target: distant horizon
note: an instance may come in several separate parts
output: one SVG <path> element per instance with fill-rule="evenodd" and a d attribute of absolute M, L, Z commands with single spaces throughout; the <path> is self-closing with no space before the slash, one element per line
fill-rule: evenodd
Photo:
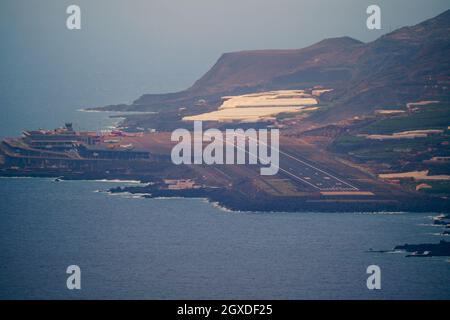
<path fill-rule="evenodd" d="M 343 39 L 347 38 L 353 40 L 366 44 L 376 41 L 382 37 L 388 35 L 397 31 L 403 28 L 412 27 L 434 18 L 450 10 L 449 8 L 433 16 L 417 22 L 413 24 L 409 24 L 401 26 L 396 27 L 396 28 L 389 31 L 381 34 L 377 37 L 373 39 L 365 41 L 358 38 L 347 35 L 340 35 L 319 39 L 312 43 L 302 47 L 290 48 L 272 48 L 250 49 L 246 49 L 244 48 L 233 51 L 223 52 L 222 54 L 241 52 L 253 51 L 257 52 L 258 51 L 283 51 L 298 50 L 312 46 L 319 43 L 323 41 L 337 39 Z"/>
<path fill-rule="evenodd" d="M 5 65 L 5 72 L 74 73 L 79 72 L 106 71 L 110 68 L 115 68 L 125 74 L 131 72 L 146 72 L 165 79 L 173 79 L 177 76 L 183 76 L 185 84 L 196 79 L 209 69 L 222 53 L 253 50 L 301 49 L 325 39 L 340 37 L 349 37 L 365 43 L 373 41 L 383 35 L 405 26 L 411 26 L 438 15 L 450 9 L 450 2 L 441 0 L 429 1 L 376 1 L 382 11 L 382 30 L 368 30 L 365 25 L 367 16 L 365 8 L 374 1 L 345 0 L 335 4 L 325 1 L 300 1 L 296 0 L 268 1 L 247 0 L 236 5 L 229 1 L 198 1 L 186 4 L 182 2 L 167 4 L 163 1 L 136 1 L 132 6 L 122 1 L 76 1 L 82 10 L 83 28 L 78 31 L 70 31 L 65 28 L 65 9 L 71 2 L 67 0 L 55 2 L 43 1 L 30 12 L 26 0 L 1 2 L 0 23 L 2 36 L 0 56 Z"/>

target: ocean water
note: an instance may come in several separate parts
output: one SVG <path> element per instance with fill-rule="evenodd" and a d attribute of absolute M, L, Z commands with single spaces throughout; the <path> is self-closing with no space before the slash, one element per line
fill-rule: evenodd
<path fill-rule="evenodd" d="M 73 74 L 42 72 L 15 72 L 7 69 L 0 79 L 0 138 L 19 136 L 23 130 L 40 128 L 51 129 L 63 126 L 65 122 L 72 122 L 75 128 L 79 130 L 99 130 L 108 129 L 119 122 L 121 118 L 113 118 L 109 116 L 121 116 L 116 112 L 81 112 L 83 108 L 103 106 L 110 104 L 129 103 L 145 92 L 164 92 L 182 88 L 183 84 L 176 83 L 189 83 L 184 77 L 173 77 L 175 83 L 171 86 L 163 81 L 152 81 L 148 74 L 144 72 L 140 73 L 132 72 L 124 75 L 117 71 L 94 72 L 87 74 L 81 71 Z"/>
<path fill-rule="evenodd" d="M 404 253 L 368 253 L 368 249 L 391 249 L 396 245 L 406 243 L 437 242 L 442 236 L 435 235 L 442 229 L 431 225 L 431 214 L 403 213 L 315 213 L 309 212 L 283 213 L 231 212 L 220 209 L 201 199 L 145 199 L 129 195 L 113 195 L 102 192 L 113 186 L 126 183 L 97 181 L 68 181 L 56 182 L 52 179 L 32 178 L 0 178 L 0 299 L 7 299 L 214 299 L 420 299 L 450 299 L 450 263 L 448 258 L 406 258 Z M 81 268 L 81 290 L 70 291 L 66 287 L 66 267 L 74 264 Z M 381 268 L 381 290 L 369 291 L 366 286 L 366 267 L 374 264 Z"/>

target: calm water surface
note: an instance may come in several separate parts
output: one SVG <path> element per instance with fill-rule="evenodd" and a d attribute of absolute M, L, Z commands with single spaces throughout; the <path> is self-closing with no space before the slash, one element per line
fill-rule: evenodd
<path fill-rule="evenodd" d="M 119 183 L 94 181 L 69 181 L 55 182 L 51 179 L 31 178 L 0 178 L 0 299 L 138 298 L 225 299 L 239 298 L 248 299 L 374 298 L 379 299 L 450 298 L 450 264 L 447 258 L 405 258 L 403 254 L 366 253 L 367 249 L 392 249 L 396 244 L 426 242 L 436 242 L 442 237 L 437 235 L 441 229 L 430 225 L 430 214 L 396 213 L 262 213 L 228 212 L 215 207 L 201 199 L 143 199 L 125 195 L 112 195 L 98 191 L 105 190 Z M 74 292 L 66 289 L 66 267 L 72 264 L 79 265 L 82 271 L 82 290 Z M 382 290 L 374 292 L 366 288 L 366 267 L 372 264 L 380 265 L 382 272 Z"/>

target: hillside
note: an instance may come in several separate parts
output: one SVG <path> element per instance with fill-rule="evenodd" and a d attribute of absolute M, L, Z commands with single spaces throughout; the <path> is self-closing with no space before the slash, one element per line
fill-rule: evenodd
<path fill-rule="evenodd" d="M 450 68 L 450 11 L 446 11 L 441 15 L 412 27 L 404 27 L 363 46 L 358 55 L 352 79 L 340 90 L 336 90 L 330 98 L 334 100 L 337 107 L 332 114 L 325 114 L 324 118 L 335 118 L 366 114 L 381 106 L 392 105 L 400 105 L 411 101 L 432 99 L 439 100 L 449 100 Z"/>
<path fill-rule="evenodd" d="M 347 37 L 324 40 L 307 48 L 295 50 L 264 50 L 235 52 L 223 54 L 209 71 L 186 90 L 181 92 L 165 94 L 145 94 L 138 99 L 130 106 L 119 106 L 120 108 L 125 107 L 130 110 L 165 110 L 182 105 L 191 105 L 200 99 L 205 99 L 212 104 L 216 103 L 221 96 L 235 94 L 240 94 L 273 89 L 307 88 L 316 85 L 324 85 L 335 87 L 342 85 L 350 78 L 354 61 L 350 58 L 354 50 L 364 44 L 356 40 Z"/>
<path fill-rule="evenodd" d="M 196 112 L 194 106 L 198 100 L 204 99 L 209 106 L 217 106 L 220 96 L 278 89 L 297 89 L 308 88 L 318 85 L 334 88 L 333 92 L 324 96 L 325 102 L 333 107 L 313 115 L 310 121 L 319 124 L 324 124 L 350 117 L 368 114 L 380 106 L 404 104 L 411 101 L 431 99 L 438 100 L 449 100 L 450 66 L 450 9 L 436 17 L 414 26 L 401 28 L 370 43 L 364 43 L 348 37 L 326 39 L 306 48 L 293 50 L 264 50 L 235 52 L 223 54 L 212 68 L 189 88 L 181 92 L 165 94 L 145 94 L 129 105 L 106 106 L 103 110 L 150 110 L 164 112 L 170 112 L 184 105 L 191 114 Z"/>

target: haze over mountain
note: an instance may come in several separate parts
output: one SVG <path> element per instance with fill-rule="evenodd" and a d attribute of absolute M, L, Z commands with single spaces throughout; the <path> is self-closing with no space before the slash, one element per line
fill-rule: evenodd
<path fill-rule="evenodd" d="M 167 94 L 145 94 L 130 105 L 107 106 L 106 109 L 125 110 L 169 110 L 183 106 L 190 108 L 200 99 L 204 99 L 211 105 L 217 104 L 221 96 L 234 94 L 277 89 L 297 89 L 308 88 L 319 85 L 335 89 L 332 93 L 327 94 L 321 99 L 334 107 L 315 115 L 317 121 L 335 121 L 353 116 L 368 114 L 380 106 L 402 104 L 421 99 L 448 100 L 450 97 L 448 88 L 450 83 L 450 9 L 437 16 L 411 27 L 403 27 L 372 42 L 366 43 L 347 37 L 326 39 L 306 48 L 293 50 L 264 50 L 224 53 L 210 70 L 185 91 Z"/>

